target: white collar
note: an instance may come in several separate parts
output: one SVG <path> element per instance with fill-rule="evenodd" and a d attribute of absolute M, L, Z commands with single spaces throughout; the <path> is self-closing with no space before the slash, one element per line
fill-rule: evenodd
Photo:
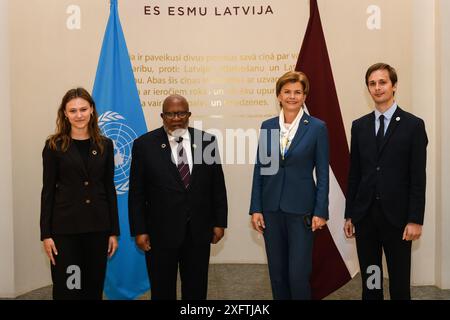
<path fill-rule="evenodd" d="M 186 128 L 185 132 L 179 137 L 182 137 L 183 139 L 183 141 L 190 141 L 190 137 L 189 130 Z M 177 143 L 178 136 L 174 136 L 170 134 L 166 131 L 168 138 L 169 142 L 173 142 Z"/>

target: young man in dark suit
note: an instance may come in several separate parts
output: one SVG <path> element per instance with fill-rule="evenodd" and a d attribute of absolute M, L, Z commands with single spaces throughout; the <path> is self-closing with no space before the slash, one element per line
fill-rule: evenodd
<path fill-rule="evenodd" d="M 131 235 L 135 237 L 136 245 L 146 253 L 147 268 L 151 284 L 151 299 L 176 299 L 176 287 L 178 268 L 180 269 L 182 300 L 199 300 L 206 299 L 207 293 L 208 271 L 211 243 L 216 244 L 224 235 L 224 230 L 227 226 L 227 200 L 225 182 L 215 137 L 204 132 L 188 127 L 188 123 L 190 115 L 188 103 L 184 97 L 177 95 L 171 95 L 164 100 L 162 113 L 163 127 L 145 134 L 134 141 L 130 177 L 129 202 L 129 218 Z"/>
<path fill-rule="evenodd" d="M 411 242 L 420 238 L 424 219 L 426 174 L 426 149 L 428 141 L 423 120 L 401 109 L 395 102 L 395 94 L 397 87 L 397 75 L 395 69 L 385 63 L 379 63 L 370 67 L 366 74 L 366 85 L 375 105 L 375 111 L 354 121 L 351 130 L 351 154 L 344 231 L 348 238 L 355 236 L 362 279 L 362 299 L 383 299 L 382 251 L 384 250 L 389 274 L 390 290 L 391 299 L 408 300 L 410 296 Z"/>

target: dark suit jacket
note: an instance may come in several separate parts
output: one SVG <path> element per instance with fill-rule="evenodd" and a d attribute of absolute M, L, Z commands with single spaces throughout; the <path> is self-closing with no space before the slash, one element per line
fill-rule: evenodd
<path fill-rule="evenodd" d="M 363 218 L 375 198 L 379 196 L 384 213 L 390 223 L 398 227 L 403 227 L 408 223 L 423 224 L 425 204 L 426 166 L 426 148 L 428 141 L 423 120 L 405 111 L 398 107 L 391 120 L 385 135 L 383 144 L 379 153 L 377 151 L 375 129 L 375 113 L 373 112 L 353 122 L 351 133 L 351 161 L 349 177 L 345 217 L 352 218 L 352 222 L 357 222 Z"/>
<path fill-rule="evenodd" d="M 73 234 L 105 231 L 113 235 L 119 235 L 119 225 L 116 194 L 114 183 L 114 155 L 113 144 L 110 139 L 105 138 L 103 155 L 96 145 L 92 144 L 89 154 L 87 171 L 76 146 L 72 143 L 66 152 L 60 152 L 60 144 L 57 151 L 51 150 L 47 142 L 42 152 L 43 162 L 43 186 L 41 196 L 41 216 L 40 220 L 41 232 L 41 240 L 51 237 L 55 234 Z"/>
<path fill-rule="evenodd" d="M 189 127 L 189 132 L 191 136 L 191 148 L 194 162 L 189 187 L 185 189 L 176 166 L 171 159 L 171 150 L 165 129 L 161 127 L 142 136 L 135 140 L 133 145 L 130 175 L 129 202 L 129 219 L 131 235 L 149 234 L 151 247 L 179 247 L 185 238 L 187 221 L 190 216 L 190 226 L 194 242 L 205 244 L 211 241 L 214 227 L 227 227 L 227 201 L 226 190 L 222 168 L 217 150 L 217 144 L 214 137 L 204 132 Z M 219 162 L 213 163 L 202 157 L 203 153 L 211 155 L 211 151 Z"/>
<path fill-rule="evenodd" d="M 298 129 L 283 161 L 280 154 L 279 116 L 262 122 L 261 133 L 257 161 L 254 168 L 252 192 L 250 210 L 250 214 L 257 212 L 275 212 L 279 210 L 289 213 L 305 215 L 313 215 L 328 219 L 329 167 L 329 150 L 327 129 L 324 122 L 305 113 L 300 120 Z M 263 175 L 261 170 L 274 164 L 272 163 L 262 164 L 260 152 L 264 155 L 273 155 L 279 159 L 279 167 L 273 174 Z M 314 180 L 313 175 L 314 168 L 316 170 L 317 184 Z"/>

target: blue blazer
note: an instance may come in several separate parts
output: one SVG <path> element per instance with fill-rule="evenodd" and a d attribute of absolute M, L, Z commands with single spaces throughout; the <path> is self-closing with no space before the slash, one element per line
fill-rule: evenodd
<path fill-rule="evenodd" d="M 253 181 L 250 210 L 250 214 L 257 212 L 275 212 L 281 210 L 288 213 L 305 215 L 309 214 L 328 219 L 329 167 L 329 150 L 327 129 L 324 122 L 305 113 L 300 121 L 298 129 L 284 158 L 280 155 L 280 137 L 279 116 L 262 122 L 256 163 L 254 167 Z M 316 172 L 317 184 L 314 180 L 313 174 L 314 168 Z M 277 160 L 279 165 L 276 165 Z"/>

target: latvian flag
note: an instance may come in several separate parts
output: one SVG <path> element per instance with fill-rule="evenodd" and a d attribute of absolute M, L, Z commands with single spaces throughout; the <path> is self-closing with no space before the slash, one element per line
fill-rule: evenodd
<path fill-rule="evenodd" d="M 319 13 L 317 0 L 310 0 L 310 16 L 307 28 L 295 70 L 304 72 L 310 80 L 311 88 L 306 103 L 310 114 L 326 122 L 329 134 L 330 156 L 330 218 L 328 222 L 328 227 L 316 232 L 313 251 L 313 270 L 311 278 L 312 299 L 322 299 L 348 282 L 357 273 L 359 268 L 354 240 L 346 239 L 343 231 L 344 221 L 345 197 L 347 186 L 349 163 L 349 151 L 329 58 Z"/>

